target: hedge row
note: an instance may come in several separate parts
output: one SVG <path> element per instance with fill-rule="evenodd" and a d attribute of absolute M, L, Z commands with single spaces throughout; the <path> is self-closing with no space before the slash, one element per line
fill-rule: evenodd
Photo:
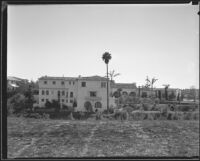
<path fill-rule="evenodd" d="M 157 111 L 135 111 L 133 112 L 129 115 L 129 119 L 132 120 L 199 120 L 199 112 L 173 112 L 161 113 Z"/>

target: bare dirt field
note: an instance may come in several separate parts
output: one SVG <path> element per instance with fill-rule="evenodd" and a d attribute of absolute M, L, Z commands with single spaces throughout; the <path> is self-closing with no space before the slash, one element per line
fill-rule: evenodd
<path fill-rule="evenodd" d="M 85 121 L 57 120 L 48 120 L 25 118 L 8 117 L 8 123 L 7 127 L 8 131 L 8 158 L 31 158 L 38 157 L 42 158 L 51 157 L 126 157 L 185 157 L 199 156 L 199 121 L 191 121 L 187 120 L 183 121 L 174 121 L 170 120 L 168 121 L 160 120 L 148 121 L 150 120 L 142 121 L 103 121 L 89 120 Z"/>

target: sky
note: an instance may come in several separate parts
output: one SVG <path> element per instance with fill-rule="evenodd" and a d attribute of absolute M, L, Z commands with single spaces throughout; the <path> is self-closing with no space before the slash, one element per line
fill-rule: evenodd
<path fill-rule="evenodd" d="M 112 58 L 109 63 L 109 71 L 113 70 L 121 75 L 114 78 L 116 83 L 131 83 L 135 82 L 137 86 L 144 85 L 146 77 L 158 79 L 154 86 L 160 88 L 164 84 L 170 84 L 170 88 L 190 88 L 192 85 L 199 89 L 199 18 L 197 13 L 199 10 L 199 5 L 183 4 L 160 4 L 154 5 L 140 4 L 119 4 L 101 5 L 94 5 L 8 5 L 8 12 L 7 61 L 7 75 L 23 78 L 36 81 L 39 77 L 43 76 L 72 77 L 97 75 L 102 76 L 106 76 L 106 66 L 102 59 L 103 53 L 107 51 L 111 54 Z"/>

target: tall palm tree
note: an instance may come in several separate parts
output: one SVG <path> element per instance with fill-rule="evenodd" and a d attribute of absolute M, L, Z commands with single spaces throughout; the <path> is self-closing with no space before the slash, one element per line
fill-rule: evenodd
<path fill-rule="evenodd" d="M 108 93 L 109 95 L 108 86 L 108 81 L 109 83 L 108 74 L 108 64 L 111 58 L 112 58 L 110 53 L 109 52 L 105 52 L 102 56 L 102 58 L 106 65 L 107 71 L 107 113 L 109 109 L 109 96 Z"/>

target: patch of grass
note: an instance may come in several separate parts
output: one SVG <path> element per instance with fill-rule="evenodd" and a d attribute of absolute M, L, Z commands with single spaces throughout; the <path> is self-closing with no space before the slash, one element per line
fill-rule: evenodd
<path fill-rule="evenodd" d="M 127 121 L 123 122 L 119 121 L 95 121 L 85 121 L 47 120 L 16 118 L 8 118 L 8 158 L 27 157 L 80 157 L 87 144 L 88 149 L 85 155 L 89 157 L 108 156 L 106 157 L 115 156 L 199 156 L 199 121 L 183 120 L 159 120 Z M 91 131 L 95 128 L 94 133 L 91 137 Z M 86 141 L 90 137 L 90 141 Z"/>

